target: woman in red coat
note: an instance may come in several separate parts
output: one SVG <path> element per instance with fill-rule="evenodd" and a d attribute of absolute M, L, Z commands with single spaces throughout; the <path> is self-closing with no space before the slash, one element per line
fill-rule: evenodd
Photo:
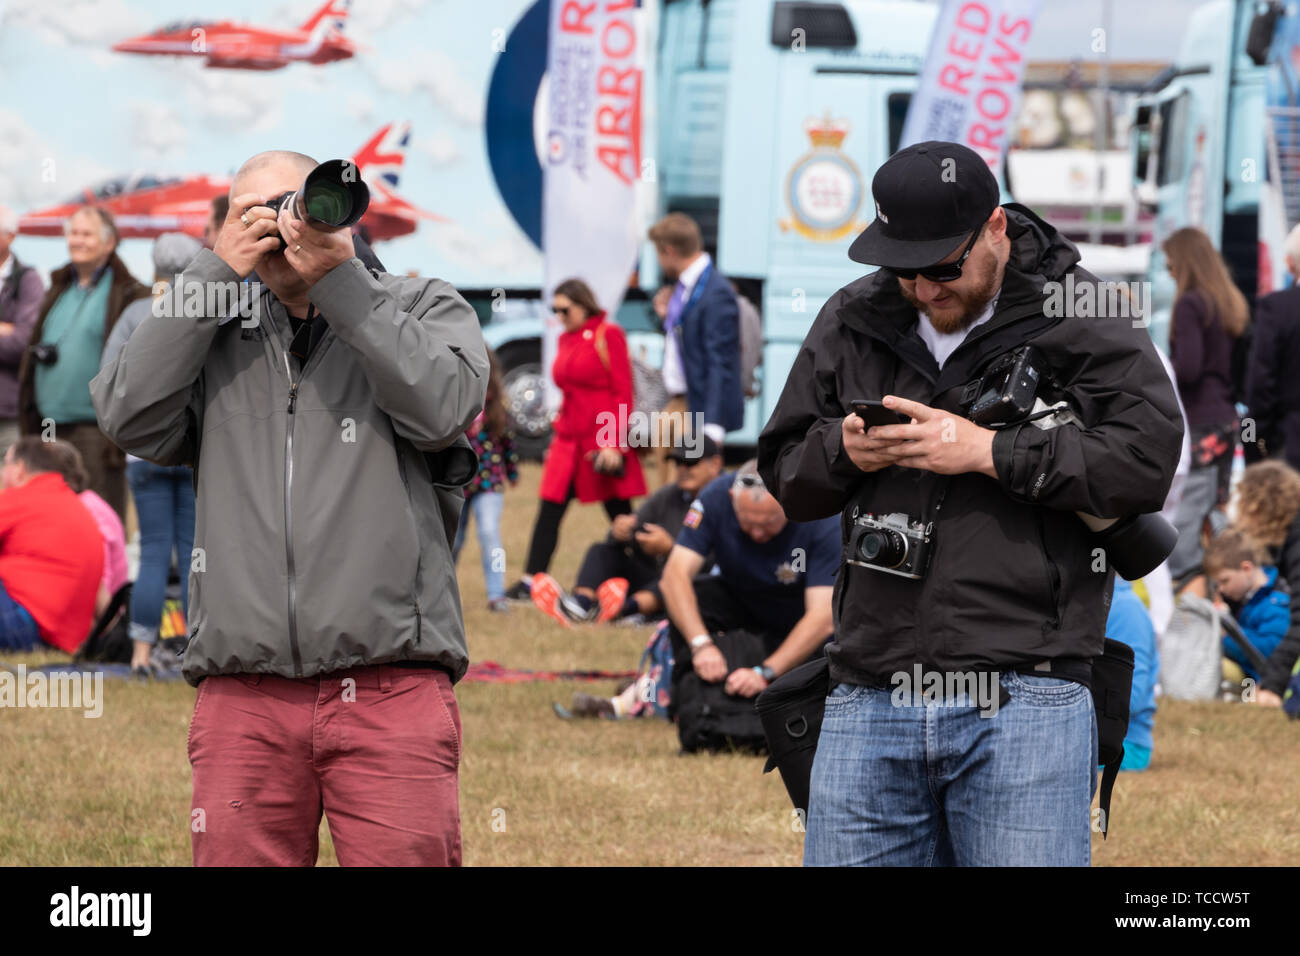
<path fill-rule="evenodd" d="M 562 321 L 565 330 L 559 338 L 551 374 L 563 397 L 560 413 L 553 424 L 553 435 L 545 460 L 540 489 L 541 503 L 533 531 L 524 576 L 506 594 L 514 600 L 529 600 L 532 575 L 546 572 L 557 543 L 559 525 L 569 502 L 576 496 L 581 503 L 601 501 L 610 518 L 631 512 L 630 498 L 647 493 L 641 466 L 635 451 L 622 444 L 627 437 L 622 427 L 633 410 L 632 371 L 624 332 L 617 324 L 608 321 L 587 284 L 576 278 L 559 283 L 553 295 L 553 310 Z"/>

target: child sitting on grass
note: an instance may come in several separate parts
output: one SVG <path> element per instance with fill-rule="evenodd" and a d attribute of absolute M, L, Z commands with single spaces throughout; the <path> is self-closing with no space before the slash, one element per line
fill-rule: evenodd
<path fill-rule="evenodd" d="M 1278 580 L 1278 568 L 1268 564 L 1264 548 L 1244 530 L 1234 527 L 1225 530 L 1209 542 L 1205 550 L 1204 567 L 1206 574 L 1215 583 L 1219 596 L 1227 603 L 1220 608 L 1232 614 L 1248 641 L 1267 659 L 1285 636 L 1290 624 L 1290 598 Z M 1239 667 L 1244 675 L 1258 683 L 1260 676 L 1236 641 L 1225 636 L 1223 640 L 1224 656 Z M 1240 678 L 1225 664 L 1225 677 L 1237 684 Z"/>

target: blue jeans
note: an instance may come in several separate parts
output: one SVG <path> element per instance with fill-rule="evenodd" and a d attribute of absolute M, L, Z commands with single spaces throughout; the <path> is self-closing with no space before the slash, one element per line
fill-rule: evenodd
<path fill-rule="evenodd" d="M 140 532 L 140 563 L 130 602 L 131 626 L 130 631 L 132 639 L 153 643 L 157 640 L 173 551 L 175 549 L 181 587 L 181 598 L 188 626 L 188 579 L 192 560 L 195 520 L 195 502 L 191 469 L 185 466 L 165 467 L 145 461 L 130 461 L 127 468 L 127 475 L 138 516 Z"/>
<path fill-rule="evenodd" d="M 500 522 L 504 504 L 504 493 L 483 491 L 475 494 L 467 500 L 462 511 L 453 550 L 453 559 L 457 561 L 465 539 L 470 517 L 474 516 L 477 526 L 477 535 L 481 552 L 481 559 L 488 601 L 503 598 L 505 593 L 505 555 L 501 543 Z"/>
<path fill-rule="evenodd" d="M 0 650 L 19 651 L 29 651 L 42 646 L 38 626 L 29 612 L 12 598 L 0 583 Z"/>
<path fill-rule="evenodd" d="M 1081 684 L 1053 677 L 1007 673 L 1000 678 L 1011 699 L 992 716 L 981 716 L 978 706 L 919 705 L 894 706 L 890 690 L 837 683 L 830 691 L 813 767 L 804 865 L 986 866 L 991 865 L 1090 865 L 1091 795 L 1096 786 L 1097 740 L 1091 692 Z"/>

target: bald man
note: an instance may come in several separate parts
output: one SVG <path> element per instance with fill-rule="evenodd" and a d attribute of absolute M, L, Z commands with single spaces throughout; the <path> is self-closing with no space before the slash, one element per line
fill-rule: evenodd
<path fill-rule="evenodd" d="M 326 814 L 340 863 L 347 865 L 458 865 L 461 859 L 458 802 L 460 720 L 452 686 L 468 669 L 464 630 L 450 547 L 461 502 L 457 488 L 473 473 L 474 457 L 462 434 L 483 405 L 489 373 L 486 353 L 474 310 L 443 280 L 391 276 L 364 266 L 347 229 L 322 230 L 294 218 L 288 202 L 277 213 L 266 204 L 299 186 L 316 161 L 299 153 L 276 151 L 253 156 L 235 175 L 229 211 L 211 250 L 200 250 L 177 281 L 188 303 L 195 288 L 203 292 L 203 315 L 168 316 L 166 296 L 91 385 L 104 430 L 129 451 L 163 465 L 187 464 L 196 467 L 196 527 L 190 571 L 191 641 L 184 655 L 184 675 L 199 690 L 187 745 L 193 771 L 192 846 L 196 865 L 312 865 L 320 820 Z M 242 286 L 253 316 L 216 308 Z"/>

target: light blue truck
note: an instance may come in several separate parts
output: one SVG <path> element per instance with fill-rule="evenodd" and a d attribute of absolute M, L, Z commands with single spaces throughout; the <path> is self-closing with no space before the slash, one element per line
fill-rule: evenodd
<path fill-rule="evenodd" d="M 761 311 L 764 343 L 754 396 L 747 401 L 744 427 L 727 436 L 731 446 L 753 446 L 779 395 L 787 372 L 812 320 L 829 294 L 863 273 L 847 256 L 848 245 L 875 214 L 869 188 L 872 173 L 896 148 L 936 14 L 935 6 L 900 0 L 853 0 L 816 4 L 781 0 L 669 0 L 650 7 L 658 26 L 651 76 L 652 128 L 642 132 L 654 158 L 654 216 L 681 210 L 697 219 L 720 268 Z M 541 245 L 541 178 L 534 105 L 545 69 L 549 0 L 519 4 L 502 52 L 484 83 L 486 150 L 499 202 L 536 247 Z M 537 299 L 542 280 L 540 258 L 533 280 L 495 288 L 462 288 L 483 318 L 485 340 L 497 351 L 505 370 L 506 391 L 525 452 L 540 453 L 550 432 L 543 399 L 540 337 L 545 307 Z M 615 318 L 628 330 L 631 349 L 658 368 L 663 342 L 648 301 L 659 279 L 652 249 L 647 241 L 635 284 Z"/>
<path fill-rule="evenodd" d="M 1130 145 L 1138 198 L 1156 213 L 1150 269 L 1153 308 L 1152 335 L 1166 344 L 1174 286 L 1159 246 L 1164 237 L 1184 225 L 1203 228 L 1228 262 L 1235 280 L 1249 300 L 1287 284 L 1281 241 L 1300 216 L 1300 93 L 1296 69 L 1300 27 L 1294 4 L 1256 0 L 1217 0 L 1197 6 L 1189 15 L 1177 60 L 1136 101 Z"/>

